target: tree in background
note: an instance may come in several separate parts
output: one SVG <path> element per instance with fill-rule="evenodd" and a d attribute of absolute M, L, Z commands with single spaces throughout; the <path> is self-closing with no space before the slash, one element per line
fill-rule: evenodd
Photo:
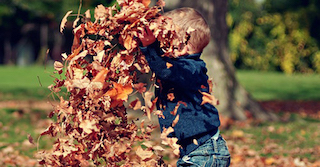
<path fill-rule="evenodd" d="M 70 25 L 65 29 L 63 36 L 59 31 L 59 25 L 61 20 L 67 11 L 73 10 L 73 13 L 77 14 L 81 1 L 82 3 L 83 10 L 92 9 L 99 4 L 110 4 L 114 0 L 107 0 L 103 1 L 95 0 L 78 0 L 74 1 L 66 0 L 44 0 L 40 1 L 28 0 L 4 0 L 0 2 L 0 38 L 2 39 L 0 42 L 0 64 L 16 64 L 22 61 L 22 64 L 30 64 L 37 60 L 41 65 L 48 59 L 59 60 L 62 52 L 70 52 L 72 41 L 72 34 Z M 48 58 L 46 57 L 46 53 L 49 48 Z"/>
<path fill-rule="evenodd" d="M 264 1 L 250 0 L 229 0 L 229 12 L 227 16 L 227 22 L 230 29 L 229 39 L 230 53 L 231 57 L 237 68 L 261 70 L 273 70 L 282 71 L 286 73 L 303 72 L 309 73 L 312 72 L 320 72 L 320 62 L 319 41 L 320 37 L 319 26 L 320 16 L 319 12 L 320 6 L 320 2 L 315 0 L 304 1 L 296 0 L 268 0 Z"/>

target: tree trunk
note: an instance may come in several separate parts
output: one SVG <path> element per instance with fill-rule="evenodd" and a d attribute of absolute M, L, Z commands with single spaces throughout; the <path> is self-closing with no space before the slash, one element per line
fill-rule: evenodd
<path fill-rule="evenodd" d="M 207 65 L 209 72 L 209 76 L 212 77 L 216 87 L 214 90 L 214 95 L 218 98 L 220 103 L 217 107 L 221 113 L 237 120 L 244 120 L 248 118 L 248 114 L 259 120 L 277 120 L 277 117 L 273 114 L 263 109 L 238 82 L 235 73 L 235 69 L 231 60 L 228 54 L 228 28 L 226 23 L 227 5 L 227 0 L 204 0 L 200 1 L 190 0 L 179 0 L 180 2 L 175 7 L 171 6 L 171 9 L 179 7 L 192 7 L 196 9 L 202 14 L 209 24 L 211 31 L 211 41 L 203 52 L 203 57 Z"/>
<path fill-rule="evenodd" d="M 48 54 L 48 38 L 49 28 L 47 23 L 44 23 L 40 25 L 40 49 L 39 54 L 36 60 L 36 63 L 40 65 L 43 65 L 47 63 L 46 60 L 47 62 L 48 56 L 47 58 Z"/>

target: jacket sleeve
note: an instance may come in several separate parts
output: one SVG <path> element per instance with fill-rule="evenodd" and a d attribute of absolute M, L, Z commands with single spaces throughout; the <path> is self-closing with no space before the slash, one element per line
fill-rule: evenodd
<path fill-rule="evenodd" d="M 200 81 L 207 81 L 207 74 L 206 76 L 207 69 L 205 68 L 205 64 L 202 60 L 198 59 L 196 60 L 192 59 L 180 58 L 176 58 L 160 57 L 163 53 L 159 46 L 159 42 L 156 42 L 148 46 L 140 48 L 144 55 L 145 55 L 149 65 L 151 69 L 156 75 L 160 80 L 171 82 L 181 88 L 190 89 L 194 89 L 198 90 L 201 85 Z"/>

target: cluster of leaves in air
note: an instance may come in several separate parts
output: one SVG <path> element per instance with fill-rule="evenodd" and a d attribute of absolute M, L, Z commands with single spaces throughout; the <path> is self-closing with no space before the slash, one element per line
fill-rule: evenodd
<path fill-rule="evenodd" d="M 79 15 L 74 22 L 74 40 L 71 54 L 62 54 L 64 63 L 54 62 L 55 71 L 60 74 L 60 78 L 55 78 L 55 84 L 48 87 L 57 95 L 64 86 L 68 93 L 68 100 L 60 96 L 60 104 L 50 113 L 50 117 L 56 116 L 57 120 L 48 127 L 41 135 L 49 135 L 57 139 L 50 152 L 42 152 L 41 164 L 52 166 L 88 166 L 91 162 L 95 165 L 103 164 L 107 166 L 163 166 L 160 153 L 164 149 L 160 146 L 154 146 L 145 143 L 143 147 L 136 143 L 150 140 L 150 134 L 156 128 L 153 124 L 145 125 L 142 120 L 139 127 L 134 121 L 128 121 L 125 103 L 133 92 L 141 93 L 145 106 L 137 99 L 130 103 L 130 107 L 135 110 L 143 110 L 149 118 L 154 109 L 156 99 L 152 100 L 153 93 L 146 88 L 146 84 L 137 82 L 137 73 L 148 73 L 150 70 L 144 56 L 140 51 L 138 45 L 138 31 L 142 28 L 149 27 L 157 38 L 166 56 L 174 56 L 180 44 L 173 26 L 168 18 L 161 16 L 160 12 L 164 5 L 164 1 L 158 1 L 157 6 L 149 7 L 150 0 L 117 0 L 120 9 L 115 5 L 111 7 L 97 6 L 94 12 L 94 21 L 92 21 L 89 9 L 84 15 Z M 167 134 L 173 131 L 169 128 L 161 136 L 165 144 L 172 146 L 177 150 L 178 146 L 172 138 L 167 138 Z M 67 18 L 73 12 L 69 11 L 61 22 L 61 31 L 63 31 Z M 153 113 L 161 116 L 161 111 Z"/>

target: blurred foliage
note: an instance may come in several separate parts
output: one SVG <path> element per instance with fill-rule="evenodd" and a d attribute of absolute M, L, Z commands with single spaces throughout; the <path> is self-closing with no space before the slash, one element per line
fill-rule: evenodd
<path fill-rule="evenodd" d="M 313 0 L 304 1 L 296 0 L 244 0 L 229 0 L 229 12 L 227 18 L 227 23 L 230 29 L 229 37 L 230 55 L 237 68 L 261 70 L 271 70 L 282 71 L 286 73 L 302 72 L 305 73 L 320 72 L 320 53 L 319 49 L 320 33 L 320 14 L 320 5 L 319 1 Z"/>
<path fill-rule="evenodd" d="M 19 16 L 22 17 L 27 17 L 27 19 L 33 19 L 38 17 L 41 18 L 46 18 L 51 19 L 56 21 L 60 21 L 67 11 L 73 10 L 76 14 L 79 8 L 81 2 L 82 6 L 82 11 L 80 12 L 85 12 L 85 10 L 90 9 L 94 9 L 97 5 L 102 4 L 106 5 L 115 2 L 115 0 L 59 0 L 40 0 L 42 1 L 36 0 L 4 0 L 0 2 L 0 17 L 1 21 L 4 17 L 12 17 L 15 13 L 21 10 L 29 14 L 26 16 Z"/>

